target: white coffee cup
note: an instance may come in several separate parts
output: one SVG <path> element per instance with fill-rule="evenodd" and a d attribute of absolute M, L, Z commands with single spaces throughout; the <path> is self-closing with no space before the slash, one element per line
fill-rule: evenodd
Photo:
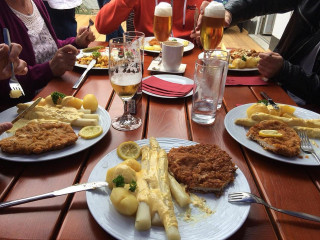
<path fill-rule="evenodd" d="M 165 70 L 166 71 L 171 72 L 177 72 L 181 64 L 183 53 L 183 51 L 184 47 L 182 43 L 175 41 L 166 41 L 162 43 L 162 63 Z"/>

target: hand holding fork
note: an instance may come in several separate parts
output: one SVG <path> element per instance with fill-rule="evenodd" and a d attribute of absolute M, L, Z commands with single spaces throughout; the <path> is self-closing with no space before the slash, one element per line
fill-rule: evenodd
<path fill-rule="evenodd" d="M 21 94 L 17 94 L 17 97 L 20 97 L 21 95 L 25 95 L 25 94 L 20 84 L 16 78 L 15 75 L 15 71 L 13 62 L 10 63 L 11 67 L 11 77 L 9 81 L 9 85 L 11 89 L 12 90 L 10 94 L 14 92 L 20 92 Z M 10 47 L 11 47 L 11 41 L 9 32 L 10 31 L 6 28 L 3 29 L 4 40 L 6 44 Z M 26 64 L 23 60 L 22 69 L 23 67 L 22 74 L 25 74 L 27 70 L 25 68 Z M 13 95 L 15 95 L 14 93 Z M 20 67 L 21 69 L 21 66 Z"/>

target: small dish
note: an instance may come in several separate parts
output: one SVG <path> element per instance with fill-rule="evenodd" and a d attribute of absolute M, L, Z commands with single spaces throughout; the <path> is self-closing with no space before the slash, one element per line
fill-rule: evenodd
<path fill-rule="evenodd" d="M 157 72 L 172 73 L 181 74 L 185 72 L 186 68 L 186 64 L 181 64 L 178 70 L 179 71 L 166 71 L 164 68 L 163 64 L 161 62 L 159 66 L 159 61 L 157 60 L 153 60 L 149 66 L 148 69 L 150 71 Z"/>

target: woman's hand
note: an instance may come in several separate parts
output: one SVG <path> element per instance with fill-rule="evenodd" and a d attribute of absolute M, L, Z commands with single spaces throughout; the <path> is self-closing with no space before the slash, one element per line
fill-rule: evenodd
<path fill-rule="evenodd" d="M 49 64 L 54 76 L 59 76 L 63 75 L 66 71 L 71 71 L 75 65 L 76 57 L 78 53 L 78 49 L 71 45 L 67 45 L 63 47 L 59 49 L 58 49 L 51 61 L 50 60 Z"/>
<path fill-rule="evenodd" d="M 79 30 L 79 31 L 76 38 L 76 45 L 81 48 L 86 48 L 89 44 L 95 40 L 95 37 L 93 33 L 89 27 L 89 29 L 86 27 L 81 27 Z"/>
<path fill-rule="evenodd" d="M 5 123 L 0 123 L 0 135 L 6 131 L 12 128 L 13 124 L 12 126 L 12 123 L 8 122 L 3 122 Z"/>
<path fill-rule="evenodd" d="M 28 71 L 27 67 L 27 63 L 19 58 L 19 55 L 22 50 L 22 49 L 21 45 L 12 42 L 11 47 L 11 51 L 9 48 L 9 46 L 5 44 L 0 44 L 0 80 L 7 79 L 11 77 L 11 65 L 10 63 L 12 62 L 14 66 L 14 70 L 15 74 L 20 75 L 25 75 Z"/>
<path fill-rule="evenodd" d="M 284 61 L 281 55 L 277 53 L 273 52 L 268 52 L 266 53 L 261 53 L 259 54 L 260 60 L 258 66 L 257 66 L 259 71 L 263 76 L 267 78 L 271 78 L 275 76 L 279 73 L 282 68 L 283 64 L 283 60 Z"/>

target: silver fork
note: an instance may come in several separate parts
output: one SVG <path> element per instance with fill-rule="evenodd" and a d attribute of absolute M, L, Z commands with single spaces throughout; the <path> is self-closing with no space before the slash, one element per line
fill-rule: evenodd
<path fill-rule="evenodd" d="M 90 19 L 89 18 L 89 23 L 87 29 L 89 30 L 90 27 L 94 25 L 94 21 Z"/>
<path fill-rule="evenodd" d="M 232 193 L 228 195 L 228 201 L 232 203 L 242 202 L 247 203 L 256 203 L 261 204 L 276 211 L 286 214 L 296 217 L 301 218 L 312 221 L 320 222 L 320 217 L 305 213 L 286 210 L 281 209 L 274 207 L 270 205 L 260 198 L 250 193 L 244 192 L 235 192 L 237 193 Z"/>
<path fill-rule="evenodd" d="M 297 131 L 298 134 L 301 140 L 301 146 L 300 146 L 303 152 L 310 154 L 312 154 L 318 163 L 320 164 L 320 160 L 316 153 L 315 152 L 305 131 Z"/>
<path fill-rule="evenodd" d="M 12 62 L 11 63 L 11 69 L 12 73 L 11 77 L 9 81 L 9 85 L 12 91 L 13 90 L 17 90 L 21 91 L 22 95 L 26 95 L 25 94 L 23 90 L 23 89 L 18 81 L 15 76 L 14 70 L 14 66 Z M 9 30 L 6 28 L 3 29 L 4 40 L 6 44 L 10 47 L 11 46 L 11 42 Z"/>

